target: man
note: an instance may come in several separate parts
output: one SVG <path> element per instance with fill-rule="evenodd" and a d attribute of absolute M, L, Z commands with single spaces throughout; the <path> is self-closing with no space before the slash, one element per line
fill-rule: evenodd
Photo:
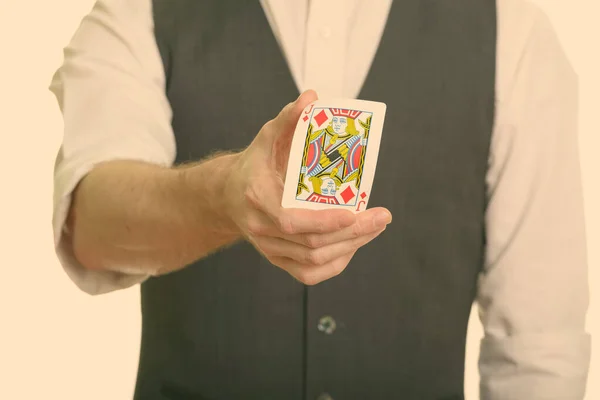
<path fill-rule="evenodd" d="M 584 224 L 576 132 L 577 79 L 545 15 L 522 0 L 395 1 L 284 1 L 99 0 L 71 40 L 52 86 L 65 117 L 65 137 L 56 163 L 54 224 L 57 253 L 67 273 L 82 290 L 97 295 L 140 283 L 144 326 L 135 399 L 390 399 L 447 400 L 463 398 L 463 372 L 466 329 L 472 301 L 477 300 L 485 332 L 480 355 L 481 399 L 583 399 L 591 344 L 583 326 L 588 304 Z M 318 97 L 322 98 L 355 97 L 387 103 L 387 117 L 369 209 L 356 215 L 341 210 L 311 211 L 279 207 L 290 140 L 301 110 Z"/>

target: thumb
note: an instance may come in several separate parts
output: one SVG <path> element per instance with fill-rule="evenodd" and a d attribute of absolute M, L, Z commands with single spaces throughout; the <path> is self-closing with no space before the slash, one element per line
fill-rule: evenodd
<path fill-rule="evenodd" d="M 306 90 L 300 94 L 298 98 L 293 102 L 286 105 L 275 119 L 275 135 L 277 136 L 289 134 L 292 134 L 303 111 L 308 105 L 318 99 L 317 93 L 313 90 Z"/>
<path fill-rule="evenodd" d="M 313 90 L 307 90 L 301 94 L 294 102 L 288 104 L 273 121 L 271 145 L 271 153 L 275 170 L 284 178 L 287 168 L 287 162 L 289 155 L 292 140 L 296 125 L 303 111 L 309 104 L 318 99 L 317 93 Z"/>

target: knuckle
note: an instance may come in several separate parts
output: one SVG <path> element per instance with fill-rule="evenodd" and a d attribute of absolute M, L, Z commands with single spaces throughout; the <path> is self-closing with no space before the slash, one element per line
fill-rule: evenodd
<path fill-rule="evenodd" d="M 295 232 L 295 230 L 290 218 L 287 215 L 283 214 L 277 218 L 277 226 L 280 231 L 285 234 L 289 235 L 293 235 Z"/>
<path fill-rule="evenodd" d="M 310 248 L 316 249 L 317 248 L 322 247 L 323 243 L 323 239 L 322 236 L 318 235 L 310 234 L 308 234 L 304 236 L 304 240 L 303 241 L 306 246 Z"/>
<path fill-rule="evenodd" d="M 325 260 L 324 259 L 322 252 L 314 250 L 311 250 L 307 252 L 305 257 L 306 261 L 307 264 L 312 265 L 319 266 L 323 264 Z"/>
<path fill-rule="evenodd" d="M 256 221 L 249 221 L 247 227 L 248 233 L 253 236 L 261 236 L 265 234 L 265 227 L 260 223 Z"/>
<path fill-rule="evenodd" d="M 257 208 L 259 203 L 258 198 L 257 191 L 254 185 L 250 185 L 245 189 L 244 194 L 244 198 L 248 204 L 250 204 L 252 207 Z"/>
<path fill-rule="evenodd" d="M 352 227 L 351 233 L 351 237 L 355 239 L 359 238 L 362 234 L 362 230 L 361 226 L 357 221 Z"/>

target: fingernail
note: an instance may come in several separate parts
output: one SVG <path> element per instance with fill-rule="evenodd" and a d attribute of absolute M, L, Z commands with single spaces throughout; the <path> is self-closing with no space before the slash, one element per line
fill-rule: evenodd
<path fill-rule="evenodd" d="M 390 223 L 392 219 L 391 214 L 388 212 L 382 212 L 380 213 L 379 213 L 375 216 L 374 221 L 377 226 L 382 226 L 386 225 Z"/>

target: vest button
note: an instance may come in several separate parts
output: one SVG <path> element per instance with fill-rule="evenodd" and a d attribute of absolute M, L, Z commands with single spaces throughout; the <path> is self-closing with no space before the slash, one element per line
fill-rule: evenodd
<path fill-rule="evenodd" d="M 334 319 L 330 316 L 324 316 L 319 320 L 318 329 L 318 330 L 325 333 L 326 334 L 331 334 L 335 331 L 336 327 L 336 323 Z"/>
<path fill-rule="evenodd" d="M 333 400 L 333 398 L 327 393 L 323 393 L 318 396 L 317 400 Z"/>

